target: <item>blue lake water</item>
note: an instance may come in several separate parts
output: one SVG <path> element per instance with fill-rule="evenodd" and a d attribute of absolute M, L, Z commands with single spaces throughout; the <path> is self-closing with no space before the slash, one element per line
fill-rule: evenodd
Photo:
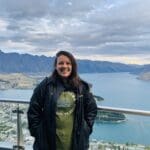
<path fill-rule="evenodd" d="M 93 84 L 92 90 L 95 95 L 103 96 L 104 100 L 104 101 L 99 102 L 99 105 L 106 106 L 115 107 L 130 108 L 135 109 L 150 110 L 150 82 L 146 82 L 144 81 L 138 80 L 136 75 L 131 74 L 127 73 L 100 73 L 102 74 L 96 73 L 98 74 L 81 74 L 81 77 L 85 80 Z M 98 140 L 102 140 L 111 142 L 126 143 L 126 142 L 133 143 L 141 144 L 150 145 L 150 117 L 139 116 L 133 115 L 126 115 L 127 121 L 119 124 L 95 123 L 94 127 L 94 131 L 91 137 Z M 32 94 L 32 90 L 17 90 L 11 89 L 13 90 L 0 91 L 0 98 L 16 99 L 21 100 L 29 100 Z"/>

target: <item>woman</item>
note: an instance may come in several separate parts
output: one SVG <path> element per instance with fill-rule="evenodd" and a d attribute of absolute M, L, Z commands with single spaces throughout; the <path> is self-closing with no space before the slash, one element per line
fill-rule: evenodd
<path fill-rule="evenodd" d="M 87 150 L 89 146 L 89 136 L 92 132 L 92 129 L 97 112 L 97 108 L 96 103 L 92 95 L 89 90 L 89 85 L 85 81 L 81 80 L 77 73 L 77 66 L 76 61 L 72 54 L 65 51 L 61 51 L 56 54 L 54 65 L 54 70 L 51 76 L 44 79 L 35 89 L 31 99 L 27 115 L 28 115 L 28 123 L 30 132 L 33 137 L 35 137 L 34 150 Z"/>

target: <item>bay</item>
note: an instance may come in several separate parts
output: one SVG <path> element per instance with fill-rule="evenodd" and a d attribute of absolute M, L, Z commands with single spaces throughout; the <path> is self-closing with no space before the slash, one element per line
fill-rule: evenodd
<path fill-rule="evenodd" d="M 100 102 L 99 101 L 99 105 L 105 106 L 135 109 L 147 110 L 150 111 L 150 82 L 148 82 L 142 81 L 137 79 L 137 75 L 135 75 L 127 73 L 104 73 L 100 74 L 87 74 L 82 75 L 82 77 L 93 85 L 92 89 L 94 94 L 97 95 L 104 97 L 104 101 Z M 125 143 L 132 143 L 139 144 L 150 145 L 150 117 L 139 116 L 135 115 L 126 115 L 127 121 L 123 123 L 117 124 L 109 124 L 95 123 L 94 127 L 94 131 L 91 137 L 97 140 L 102 140 L 110 142 Z"/>
<path fill-rule="evenodd" d="M 98 105 L 114 107 L 135 109 L 150 110 L 150 82 L 146 82 L 144 81 L 138 80 L 136 75 L 131 74 L 127 73 L 96 73 L 92 74 L 81 74 L 81 78 L 82 78 L 92 84 L 92 92 L 96 95 L 98 95 L 104 98 L 104 101 L 98 102 Z M 103 140 L 108 142 L 125 143 L 129 142 L 130 143 L 149 145 L 150 145 L 150 117 L 139 116 L 135 115 L 126 115 L 127 121 L 122 123 L 117 124 L 105 123 L 95 123 L 93 132 L 90 138 L 93 139 L 99 140 Z M 16 99 L 24 101 L 29 101 L 32 94 L 33 90 L 13 89 L 9 89 L 11 90 L 0 91 L 0 97 L 1 99 L 5 98 L 6 99 Z"/>

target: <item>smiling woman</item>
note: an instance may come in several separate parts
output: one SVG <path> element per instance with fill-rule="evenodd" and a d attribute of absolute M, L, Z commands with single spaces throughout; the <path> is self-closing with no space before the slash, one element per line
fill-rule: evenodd
<path fill-rule="evenodd" d="M 56 69 L 58 73 L 62 78 L 66 78 L 70 76 L 72 71 L 72 65 L 70 59 L 64 55 L 62 55 L 58 57 L 56 65 Z"/>
<path fill-rule="evenodd" d="M 76 61 L 74 57 L 71 53 L 65 51 L 61 51 L 56 54 L 54 65 L 54 70 L 51 76 L 44 79 L 35 89 L 33 94 L 31 98 L 30 105 L 28 111 L 28 117 L 29 129 L 32 136 L 35 137 L 34 150 L 50 150 L 48 149 L 57 150 L 87 150 L 89 146 L 89 137 L 92 132 L 94 122 L 97 112 L 97 108 L 96 103 L 91 92 L 90 93 L 89 85 L 84 81 L 79 78 L 77 71 L 77 66 Z"/>

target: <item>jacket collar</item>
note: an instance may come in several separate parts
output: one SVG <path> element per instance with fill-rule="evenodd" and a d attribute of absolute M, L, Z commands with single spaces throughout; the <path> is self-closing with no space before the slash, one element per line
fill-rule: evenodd
<path fill-rule="evenodd" d="M 45 78 L 47 78 L 47 85 L 53 83 L 51 84 L 56 84 L 57 79 L 53 77 L 50 76 Z"/>

